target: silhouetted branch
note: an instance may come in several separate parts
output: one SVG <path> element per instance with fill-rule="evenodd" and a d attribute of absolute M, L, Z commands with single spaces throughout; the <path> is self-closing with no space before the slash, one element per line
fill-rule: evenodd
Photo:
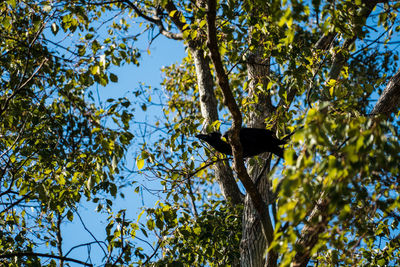
<path fill-rule="evenodd" d="M 100 241 L 98 241 L 96 237 L 93 234 L 86 226 L 83 220 L 78 212 L 75 208 L 73 208 L 76 214 L 77 214 L 80 221 L 84 228 L 92 237 L 100 247 L 102 250 L 105 256 L 106 255 L 107 255 L 106 251 L 105 250 L 102 246 Z"/>
<path fill-rule="evenodd" d="M 144 263 L 145 266 L 151 259 L 152 258 L 155 256 L 160 246 L 161 242 L 159 242 L 161 241 L 157 242 L 157 245 L 153 252 L 147 259 Z"/>
<path fill-rule="evenodd" d="M 28 83 L 30 81 L 31 81 L 40 70 L 45 62 L 49 59 L 45 58 L 31 75 L 28 79 L 27 79 L 16 89 L 14 91 L 6 100 L 3 106 L 0 110 L 0 116 L 4 113 L 8 106 L 11 99 L 15 97 Z"/>
<path fill-rule="evenodd" d="M 161 18 L 157 17 L 151 17 L 145 14 L 135 5 L 131 1 L 127 0 L 121 0 L 121 2 L 125 3 L 135 11 L 139 16 L 148 21 L 158 26 L 159 30 L 160 33 L 168 38 L 176 40 L 183 40 L 183 34 L 181 33 L 173 33 L 169 31 L 166 30 L 162 22 Z M 173 18 L 176 17 L 178 12 L 176 12 L 172 18 L 171 18 L 176 25 L 176 20 Z M 179 30 L 183 31 L 183 27 L 179 27 L 177 24 Z M 179 19 L 178 17 L 178 21 L 180 21 Z"/>
<path fill-rule="evenodd" d="M 91 242 L 90 242 L 82 244 L 77 245 L 71 248 L 70 249 L 64 256 L 65 257 L 69 255 L 74 249 L 85 246 L 89 246 L 93 244 L 97 244 L 99 243 L 97 242 L 104 243 L 105 246 L 107 244 L 103 241 L 93 241 Z"/>
<path fill-rule="evenodd" d="M 27 252 L 17 252 L 13 253 L 9 253 L 0 255 L 0 259 L 18 257 L 32 256 L 35 257 L 42 257 L 58 259 L 63 261 L 67 261 L 77 263 L 86 266 L 92 267 L 93 265 L 82 261 L 71 258 L 48 254 L 43 253 Z"/>

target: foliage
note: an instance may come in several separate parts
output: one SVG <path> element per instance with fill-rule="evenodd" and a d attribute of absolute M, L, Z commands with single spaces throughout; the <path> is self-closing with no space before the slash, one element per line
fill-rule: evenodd
<path fill-rule="evenodd" d="M 54 247 L 61 246 L 55 238 L 59 229 L 59 222 L 66 220 L 73 221 L 76 206 L 84 197 L 89 200 L 99 193 L 115 197 L 117 193 L 117 175 L 120 171 L 118 166 L 133 136 L 129 131 L 129 122 L 132 116 L 129 106 L 130 102 L 126 98 L 111 99 L 106 110 L 96 106 L 88 88 L 96 83 L 106 85 L 115 76 L 108 72 L 111 62 L 118 64 L 118 57 L 111 56 L 118 51 L 105 39 L 105 47 L 100 50 L 98 41 L 90 41 L 89 33 L 77 41 L 76 47 L 64 48 L 72 57 L 67 58 L 65 54 L 60 54 L 60 47 L 55 50 L 56 43 L 47 39 L 50 29 L 56 34 L 60 26 L 64 32 L 91 31 L 88 27 L 94 18 L 89 19 L 82 9 L 73 6 L 67 7 L 63 10 L 55 10 L 46 2 L 27 3 L 10 1 L 0 3 L 2 17 L 1 30 L 1 97 L 0 101 L 1 113 L 0 121 L 1 175 L 1 201 L 0 222 L 2 230 L 1 254 L 17 251 L 34 251 L 37 245 L 44 242 L 47 246 Z M 39 259 L 16 259 L 15 265 L 30 264 Z M 106 119 L 113 119 L 115 126 L 115 130 L 105 125 Z M 126 54 L 123 61 L 129 61 Z M 91 51 L 85 52 L 83 47 Z M 106 61 L 104 55 L 108 55 Z M 129 56 L 135 57 L 134 53 Z"/>
<path fill-rule="evenodd" d="M 146 210 L 150 218 L 147 222 L 147 228 L 151 231 L 157 229 L 164 238 L 159 245 L 165 249 L 164 257 L 154 264 L 158 266 L 164 266 L 167 264 L 173 264 L 176 266 L 183 266 L 190 265 L 194 266 L 205 265 L 215 266 L 228 265 L 232 265 L 239 257 L 239 244 L 241 236 L 241 220 L 240 215 L 242 207 L 232 207 L 224 202 L 212 202 L 208 204 L 197 207 L 203 211 L 197 216 L 192 218 L 190 210 L 174 208 L 168 205 L 160 204 L 159 208 Z"/>
<path fill-rule="evenodd" d="M 393 174 L 398 173 L 399 153 L 399 148 L 398 136 L 393 126 L 387 122 L 355 115 L 331 113 L 328 108 L 318 110 L 314 108 L 309 110 L 304 129 L 295 134 L 294 140 L 299 146 L 304 148 L 296 160 L 287 162 L 279 203 L 280 208 L 278 213 L 281 218 L 281 224 L 287 222 L 294 227 L 289 227 L 288 231 L 280 233 L 278 240 L 291 240 L 300 234 L 295 229 L 300 224 L 304 223 L 307 213 L 323 194 L 329 199 L 328 210 L 332 217 L 332 222 L 321 238 L 318 247 L 318 251 L 322 255 L 316 258 L 327 265 L 337 264 L 356 265 L 369 265 L 376 259 L 358 251 L 370 251 L 379 250 L 382 240 L 389 239 L 397 233 L 396 212 L 398 205 L 398 191 L 396 179 Z M 398 251 L 385 255 L 385 263 L 388 264 L 398 260 Z M 283 254 L 287 254 L 287 244 L 279 248 Z M 386 133 L 394 136 L 388 136 L 382 133 Z M 287 154 L 294 153 L 288 150 Z"/>

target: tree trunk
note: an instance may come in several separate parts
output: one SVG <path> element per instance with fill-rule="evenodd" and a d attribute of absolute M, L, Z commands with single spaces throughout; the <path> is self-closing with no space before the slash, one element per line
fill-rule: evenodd
<path fill-rule="evenodd" d="M 248 127 L 261 128 L 265 128 L 265 119 L 271 116 L 274 109 L 271 102 L 270 96 L 264 91 L 258 90 L 258 84 L 266 89 L 268 82 L 268 75 L 270 70 L 269 65 L 269 59 L 264 59 L 262 48 L 248 55 L 247 60 L 249 87 L 249 98 L 258 98 L 258 103 L 253 104 L 252 109 L 247 119 L 247 123 Z M 261 225 L 259 216 L 252 203 L 251 199 L 246 195 L 244 206 L 241 247 L 241 266 L 266 266 L 266 261 L 265 254 L 267 250 L 268 246 L 267 242 L 261 232 Z M 270 184 L 268 180 L 267 174 L 269 170 L 269 153 L 265 153 L 260 157 L 266 159 L 262 164 L 255 164 L 249 167 L 249 172 L 252 179 L 266 203 L 268 200 L 270 189 Z M 269 266 L 276 266 L 276 259 L 271 261 L 275 263 Z M 267 255 L 269 259 L 276 258 L 271 255 Z"/>
<path fill-rule="evenodd" d="M 215 121 L 218 120 L 217 101 L 214 92 L 214 84 L 209 65 L 209 59 L 204 56 L 204 51 L 200 49 L 190 48 L 190 52 L 194 58 L 197 80 L 200 97 L 200 106 L 202 115 L 205 120 L 203 128 Z M 242 203 L 242 199 L 243 197 L 235 180 L 231 169 L 225 161 L 223 162 L 219 162 L 213 165 L 217 181 L 218 182 L 222 193 L 226 200 L 231 202 L 234 205 Z"/>

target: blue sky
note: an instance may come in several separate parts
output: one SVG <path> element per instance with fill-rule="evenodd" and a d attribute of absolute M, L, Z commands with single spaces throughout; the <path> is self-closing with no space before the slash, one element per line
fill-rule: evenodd
<path fill-rule="evenodd" d="M 171 40 L 160 36 L 152 43 L 150 48 L 151 54 L 149 55 L 147 51 L 149 40 L 144 36 L 135 44 L 140 50 L 142 56 L 139 60 L 141 66 L 129 65 L 125 65 L 119 68 L 115 67 L 110 71 L 118 75 L 118 82 L 109 84 L 105 87 L 94 88 L 94 92 L 99 92 L 100 101 L 104 103 L 109 98 L 116 98 L 126 96 L 135 104 L 132 92 L 136 90 L 141 83 L 159 88 L 162 80 L 161 68 L 176 62 L 180 62 L 185 55 L 185 50 L 183 42 Z M 135 186 L 124 189 L 125 199 L 118 198 L 115 202 L 115 211 L 122 209 L 127 209 L 127 219 L 135 221 L 139 214 L 143 205 L 146 207 L 153 207 L 158 199 L 144 190 L 141 194 L 134 193 Z M 94 211 L 97 205 L 89 202 L 84 202 L 80 205 L 79 212 L 83 221 L 88 229 L 94 234 L 97 240 L 104 240 L 105 236 L 105 227 L 107 223 L 106 217 Z M 63 240 L 64 245 L 63 248 L 65 254 L 71 247 L 89 242 L 94 241 L 90 234 L 85 230 L 78 217 L 75 215 L 73 223 L 67 223 L 62 226 Z M 102 261 L 103 252 L 95 245 L 93 245 L 90 252 L 92 263 L 98 266 Z M 88 254 L 88 247 L 81 247 L 70 253 L 68 257 L 74 258 L 85 261 Z M 133 146 L 128 152 L 126 160 L 128 166 L 134 166 L 137 149 Z M 137 121 L 145 121 L 144 113 L 138 107 L 133 117 Z M 142 243 L 142 247 L 148 252 L 153 252 L 148 245 Z M 158 182 L 155 181 L 151 184 L 146 185 L 154 188 L 160 186 Z M 77 264 L 69 263 L 73 266 L 78 266 Z M 144 217 L 140 220 L 144 222 Z M 133 123 L 132 127 L 136 127 Z"/>

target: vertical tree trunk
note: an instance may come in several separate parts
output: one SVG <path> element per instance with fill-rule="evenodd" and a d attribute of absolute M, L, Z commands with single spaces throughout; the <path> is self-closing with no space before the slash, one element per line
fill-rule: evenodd
<path fill-rule="evenodd" d="M 214 84 L 209 65 L 209 59 L 204 56 L 204 51 L 200 49 L 190 48 L 190 52 L 194 58 L 198 86 L 200 97 L 200 106 L 202 115 L 205 120 L 204 127 L 217 120 L 218 120 L 217 101 L 214 92 Z M 226 161 L 222 162 L 219 162 L 213 165 L 214 171 L 222 193 L 224 197 L 234 205 L 242 203 L 242 195 L 235 180 L 231 169 Z"/>
<path fill-rule="evenodd" d="M 248 55 L 247 60 L 249 87 L 249 98 L 258 98 L 258 103 L 253 104 L 252 109 L 247 119 L 247 125 L 250 127 L 261 128 L 265 128 L 265 119 L 269 117 L 274 110 L 269 94 L 262 90 L 258 90 L 259 85 L 266 88 L 268 81 L 267 77 L 270 71 L 269 64 L 269 59 L 264 59 L 262 48 Z M 267 248 L 267 242 L 262 234 L 260 219 L 256 210 L 255 210 L 251 200 L 247 194 L 245 199 L 243 219 L 241 247 L 241 266 L 266 266 L 266 260 L 265 255 Z M 261 164 L 256 164 L 249 167 L 249 172 L 253 182 L 257 183 L 257 187 L 264 200 L 267 201 L 270 189 L 269 182 L 265 174 L 268 173 L 270 160 L 266 160 Z M 260 156 L 265 159 L 269 158 L 268 152 Z M 263 174 L 260 174 L 265 167 Z M 261 175 L 260 180 L 257 179 Z M 268 166 L 264 166 L 266 163 Z"/>

